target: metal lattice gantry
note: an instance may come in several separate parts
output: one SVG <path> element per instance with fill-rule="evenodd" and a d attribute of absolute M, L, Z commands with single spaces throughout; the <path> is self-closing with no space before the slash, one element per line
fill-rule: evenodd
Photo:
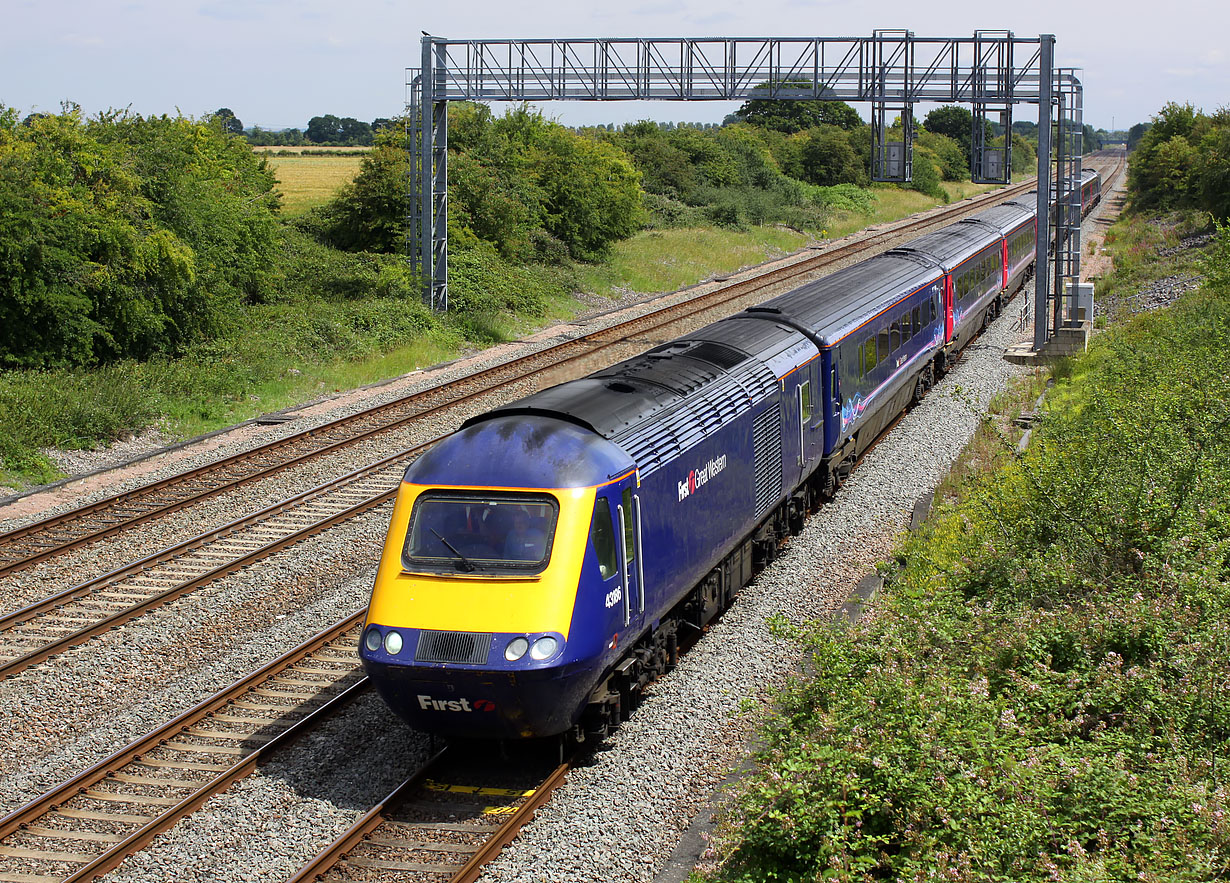
<path fill-rule="evenodd" d="M 1015 104 L 1038 104 L 1039 150 L 1039 219 L 1035 348 L 1047 342 L 1052 177 L 1049 163 L 1052 121 L 1056 121 L 1056 233 L 1061 238 L 1054 251 L 1057 306 L 1060 279 L 1079 280 L 1080 118 L 1080 84 L 1071 69 L 1054 69 L 1054 35 L 1023 38 L 1006 31 L 978 31 L 971 37 L 919 37 L 905 30 L 882 30 L 869 37 L 534 39 L 454 40 L 424 35 L 420 67 L 407 69 L 407 125 L 411 144 L 409 253 L 425 285 L 424 299 L 434 310 L 448 308 L 447 237 L 447 105 L 448 101 L 661 100 L 833 100 L 872 103 L 873 171 L 877 180 L 910 180 L 913 105 L 920 102 L 971 104 L 975 118 L 973 170 L 975 180 L 1006 181 L 1010 163 L 1011 114 Z M 1007 125 L 1004 149 L 986 145 L 982 121 L 996 113 Z M 890 115 L 904 121 L 899 141 L 890 141 Z"/>

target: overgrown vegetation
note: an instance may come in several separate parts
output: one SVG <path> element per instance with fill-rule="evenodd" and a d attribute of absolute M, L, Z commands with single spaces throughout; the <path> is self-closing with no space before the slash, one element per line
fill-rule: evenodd
<path fill-rule="evenodd" d="M 1015 880 L 1209 880 L 1230 874 L 1230 687 L 1224 668 L 1230 643 L 1230 288 L 1223 284 L 1105 333 L 1061 379 L 1025 459 L 1002 456 L 996 471 L 966 485 L 962 500 L 935 512 L 923 531 L 907 541 L 873 618 L 848 631 L 820 626 L 800 635 L 810 655 L 810 676 L 791 685 L 767 734 L 762 771 L 745 789 L 735 816 L 742 828 L 720 880 L 898 879 Z M 1226 274 L 1230 233 L 1221 230 L 1213 275 Z"/>
<path fill-rule="evenodd" d="M 1141 133 L 1129 166 L 1129 179 L 1134 207 L 1142 211 L 1185 209 L 1201 209 L 1223 221 L 1230 217 L 1230 107 L 1223 108 L 1209 116 L 1190 105 L 1171 102 L 1154 116 L 1150 127 Z"/>
<path fill-rule="evenodd" d="M 1137 315 L 1095 337 L 1086 356 L 1061 365 L 1026 454 L 1019 458 L 1001 423 L 989 417 L 977 449 L 920 532 L 905 540 L 872 616 L 849 629 L 823 624 L 783 631 L 803 644 L 808 672 L 790 685 L 764 731 L 760 768 L 743 785 L 708 879 L 728 881 L 816 880 L 1099 881 L 1209 880 L 1230 877 L 1230 682 L 1225 675 L 1230 640 L 1230 228 L 1219 225 L 1213 242 L 1196 262 L 1184 256 L 1183 237 L 1203 222 L 1191 216 L 1154 231 L 1138 217 L 1108 237 L 1118 265 L 1101 292 L 1125 297 L 1136 284 L 1197 264 L 1206 286 L 1167 309 Z M 1017 394 L 1017 402 L 1036 395 L 1040 377 Z"/>

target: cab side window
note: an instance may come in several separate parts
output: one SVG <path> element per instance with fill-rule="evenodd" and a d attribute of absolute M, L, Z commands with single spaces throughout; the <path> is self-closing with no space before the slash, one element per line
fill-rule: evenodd
<path fill-rule="evenodd" d="M 598 560 L 600 575 L 605 580 L 615 576 L 617 572 L 616 547 L 615 532 L 608 502 L 604 497 L 597 497 L 595 504 L 594 513 L 591 525 L 591 541 Z"/>
<path fill-rule="evenodd" d="M 633 519 L 632 493 L 630 488 L 624 488 L 623 493 L 624 533 L 626 560 L 631 567 L 635 560 L 635 530 Z"/>

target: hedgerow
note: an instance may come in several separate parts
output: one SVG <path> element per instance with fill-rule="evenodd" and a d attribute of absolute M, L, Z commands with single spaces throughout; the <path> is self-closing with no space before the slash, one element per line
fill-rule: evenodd
<path fill-rule="evenodd" d="M 1128 881 L 1224 879 L 1230 872 L 1230 682 L 1230 355 L 1230 290 L 1223 283 L 1102 335 L 1056 387 L 1027 455 L 972 483 L 960 502 L 937 509 L 925 528 L 906 542 L 873 618 L 850 629 L 819 625 L 795 633 L 808 651 L 808 674 L 790 685 L 767 729 L 759 772 L 746 782 L 731 821 L 738 834 L 720 845 L 722 881 L 805 880 Z M 1225 273 L 1230 235 L 1223 229 L 1211 260 Z"/>

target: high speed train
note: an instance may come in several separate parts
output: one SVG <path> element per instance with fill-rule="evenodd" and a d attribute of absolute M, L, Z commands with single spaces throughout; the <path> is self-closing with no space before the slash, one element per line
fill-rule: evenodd
<path fill-rule="evenodd" d="M 414 728 L 448 737 L 515 739 L 567 735 L 578 740 L 602 736 L 626 716 L 645 684 L 674 664 L 684 630 L 704 628 L 803 523 L 805 515 L 840 486 L 861 454 L 902 409 L 922 396 L 967 342 L 998 314 L 1032 271 L 1036 208 L 1029 195 L 987 210 L 591 375 L 537 393 L 472 418 L 410 465 L 399 488 L 359 647 L 363 665 L 385 701 Z"/>

